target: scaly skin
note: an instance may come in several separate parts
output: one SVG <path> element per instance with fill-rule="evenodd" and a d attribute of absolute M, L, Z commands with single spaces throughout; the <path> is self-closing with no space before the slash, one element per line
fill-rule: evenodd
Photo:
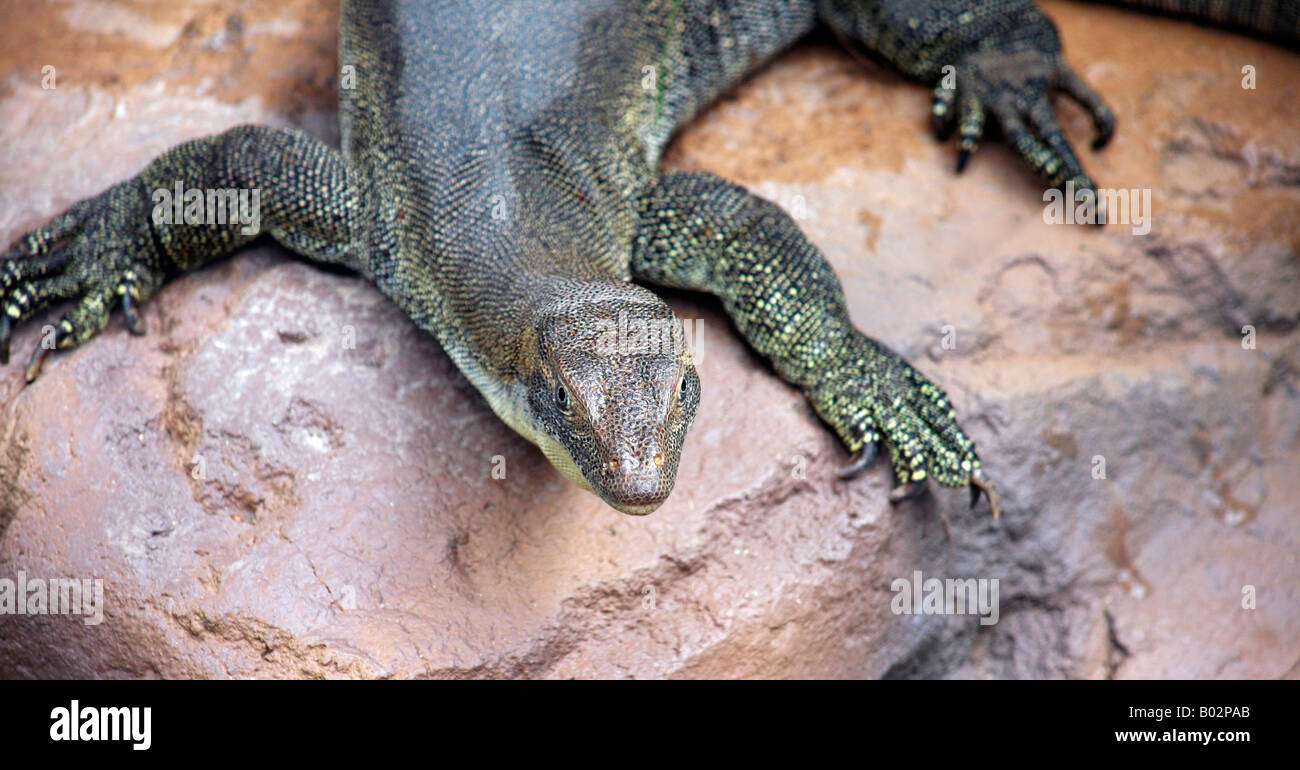
<path fill-rule="evenodd" d="M 173 274 L 224 256 L 256 238 L 238 224 L 170 224 L 152 220 L 153 191 L 174 187 L 260 191 L 262 231 L 303 256 L 351 267 L 369 278 L 433 335 L 506 423 L 537 445 L 562 472 L 626 513 L 649 513 L 673 487 L 681 446 L 699 403 L 699 382 L 669 307 L 632 278 L 708 291 L 720 297 L 742 335 L 798 388 L 856 456 L 846 475 L 865 468 L 880 441 L 889 448 L 901 499 L 921 490 L 926 479 L 990 491 L 973 443 L 961 430 L 944 392 L 889 350 L 852 327 L 839 283 L 823 257 L 778 208 L 725 181 L 704 174 L 658 174 L 658 161 L 670 136 L 710 101 L 823 21 L 850 44 L 871 49 L 936 89 L 933 124 L 940 133 L 959 127 L 962 166 L 991 118 L 1044 182 L 1092 187 L 1054 119 L 1048 93 L 1061 89 L 1089 108 L 1103 143 L 1115 121 L 1099 98 L 1063 62 L 1055 29 L 1029 0 L 618 0 L 436 3 L 399 0 L 392 2 L 345 2 L 340 29 L 340 65 L 358 81 L 341 92 L 341 152 L 294 131 L 245 126 L 173 147 L 135 177 L 77 205 L 20 239 L 0 259 L 0 359 L 7 360 L 12 327 L 56 301 L 74 300 L 50 340 L 57 348 L 75 347 L 99 331 L 119 306 L 134 331 L 143 327 L 137 308 Z M 1294 40 L 1295 2 L 1266 13 L 1259 3 L 1224 20 Z M 34 379 L 49 348 L 43 343 L 29 361 L 28 380 Z M 634 341 L 622 335 L 630 327 L 663 331 Z M 955 88 L 943 89 L 944 66 L 955 66 Z"/>

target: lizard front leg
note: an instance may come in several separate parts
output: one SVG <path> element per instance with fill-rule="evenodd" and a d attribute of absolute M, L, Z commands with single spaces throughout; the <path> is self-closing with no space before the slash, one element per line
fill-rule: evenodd
<path fill-rule="evenodd" d="M 44 226 L 22 236 L 0 258 L 0 363 L 8 363 L 10 338 L 14 326 L 46 307 L 69 298 L 76 303 L 54 326 L 53 348 L 75 347 L 102 329 L 115 307 L 120 307 L 132 332 L 143 332 L 137 308 L 175 272 L 190 269 L 228 254 L 266 232 L 287 247 L 305 256 L 362 269 L 359 223 L 365 221 L 362 196 L 338 152 L 300 132 L 243 125 L 220 134 L 180 144 L 160 156 L 135 177 L 76 204 Z M 43 342 L 32 354 L 25 377 L 31 382 L 51 347 Z"/>
<path fill-rule="evenodd" d="M 995 517 L 999 509 L 997 493 L 985 477 L 973 442 L 959 427 L 945 392 L 888 348 L 863 334 L 851 324 L 841 285 L 827 261 L 779 207 L 727 181 L 706 173 L 667 173 L 640 203 L 640 222 L 632 263 L 635 277 L 663 285 L 708 292 L 719 297 L 736 326 L 754 348 L 772 361 L 779 376 L 800 388 L 821 417 L 857 457 L 841 472 L 846 478 L 862 470 L 873 459 L 877 442 L 886 444 L 900 485 L 890 496 L 896 502 L 921 492 L 928 477 L 948 486 L 971 485 L 973 503 L 982 489 L 988 493 Z"/>

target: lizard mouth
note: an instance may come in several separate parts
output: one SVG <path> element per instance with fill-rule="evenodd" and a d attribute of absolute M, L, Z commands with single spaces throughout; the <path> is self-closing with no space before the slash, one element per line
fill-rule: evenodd
<path fill-rule="evenodd" d="M 618 510 L 626 514 L 637 516 L 643 516 L 651 513 L 659 507 L 663 501 L 642 505 L 611 504 Z"/>
<path fill-rule="evenodd" d="M 624 513 L 636 516 L 643 516 L 651 513 L 661 506 L 668 496 L 670 490 L 656 491 L 652 493 L 625 498 L 620 498 L 614 495 L 602 496 L 611 506 Z"/>

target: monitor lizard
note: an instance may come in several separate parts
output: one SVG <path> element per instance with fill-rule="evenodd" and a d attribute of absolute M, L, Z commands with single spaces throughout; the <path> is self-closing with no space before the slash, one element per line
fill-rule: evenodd
<path fill-rule="evenodd" d="M 1094 189 L 1056 121 L 1049 96 L 1059 90 L 1079 101 L 1093 117 L 1098 148 L 1112 135 L 1116 119 L 1098 95 L 1064 63 L 1056 28 L 1030 0 L 568 0 L 347 2 L 341 8 L 339 62 L 357 81 L 340 92 L 341 149 L 294 130 L 247 125 L 172 147 L 139 173 L 20 237 L 0 259 L 0 361 L 7 362 L 12 328 L 55 302 L 75 302 L 29 359 L 26 381 L 34 381 L 50 348 L 73 348 L 100 331 L 118 308 L 132 332 L 143 333 L 140 306 L 173 275 L 229 254 L 260 235 L 223 217 L 170 220 L 157 210 L 158 190 L 257 190 L 261 231 L 300 256 L 353 269 L 371 280 L 439 343 L 502 420 L 537 446 L 564 475 L 627 514 L 656 510 L 673 488 L 683 441 L 699 404 L 700 381 L 669 305 L 636 281 L 715 294 L 746 341 L 797 387 L 854 456 L 839 474 L 848 478 L 868 466 L 883 443 L 899 483 L 889 498 L 902 501 L 925 490 L 927 480 L 987 492 L 995 517 L 999 499 L 946 393 L 925 375 L 851 323 L 840 283 L 826 260 L 782 208 L 708 173 L 658 171 L 669 137 L 711 101 L 821 23 L 849 44 L 882 56 L 908 75 L 936 86 L 930 118 L 936 133 L 958 132 L 958 171 L 965 166 L 990 121 L 1046 185 Z M 1148 0 L 1137 4 L 1185 13 L 1295 44 L 1297 2 Z M 675 331 L 624 340 L 628 328 Z M 942 82 L 948 64 L 956 83 Z"/>

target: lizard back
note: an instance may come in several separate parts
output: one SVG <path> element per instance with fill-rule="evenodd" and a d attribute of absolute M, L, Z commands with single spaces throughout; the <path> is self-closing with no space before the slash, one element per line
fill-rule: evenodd
<path fill-rule="evenodd" d="M 526 335 L 527 308 L 574 293 L 588 295 L 627 280 L 638 198 L 655 182 L 660 154 L 673 131 L 752 68 L 807 32 L 815 18 L 811 3 L 746 3 L 619 0 L 430 3 L 398 2 L 345 2 L 340 37 L 340 67 L 355 67 L 357 87 L 341 90 L 344 157 L 384 184 L 393 198 L 396 244 L 371 267 L 379 279 L 398 282 L 400 291 L 388 292 L 403 302 L 413 284 L 437 286 L 439 296 L 421 297 L 408 311 L 440 337 L 459 365 L 466 356 L 498 378 L 511 378 L 512 342 Z"/>

